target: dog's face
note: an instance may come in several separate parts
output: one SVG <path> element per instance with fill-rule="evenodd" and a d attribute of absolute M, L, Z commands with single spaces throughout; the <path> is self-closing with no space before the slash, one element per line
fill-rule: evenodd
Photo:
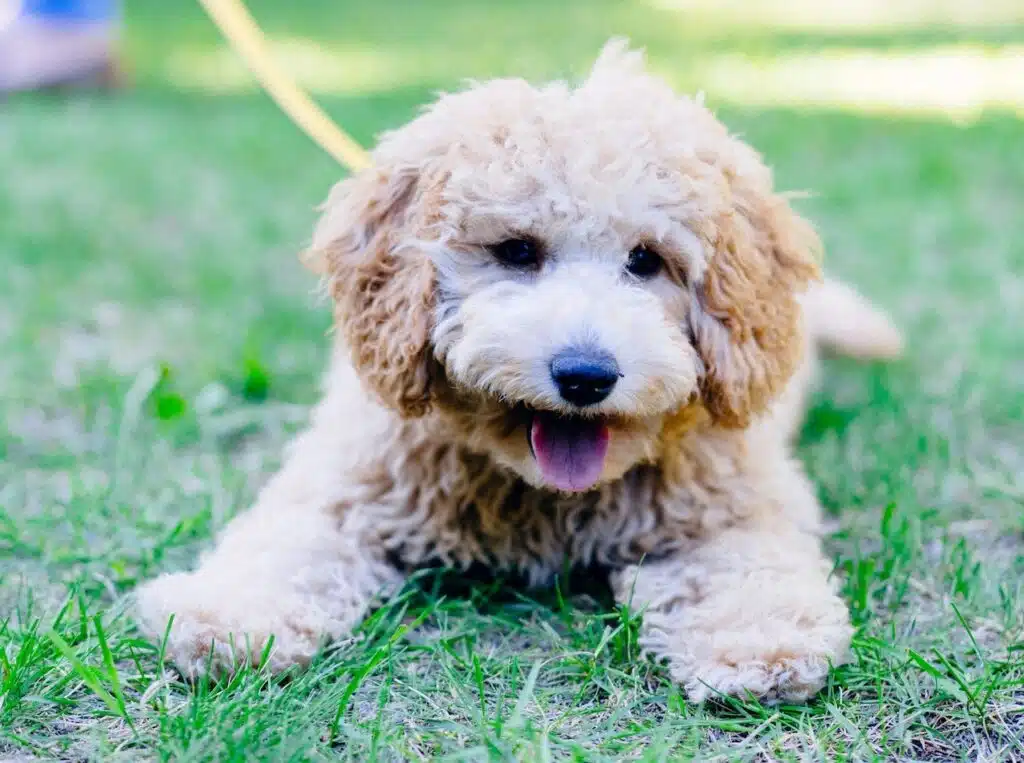
<path fill-rule="evenodd" d="M 669 434 L 702 415 L 720 426 L 744 427 L 778 395 L 800 358 L 799 311 L 795 296 L 815 273 L 816 237 L 772 189 L 770 174 L 753 151 L 730 136 L 709 112 L 643 72 L 640 56 L 608 48 L 587 81 L 576 90 L 560 84 L 538 89 L 519 81 L 497 81 L 443 98 L 423 116 L 384 138 L 375 153 L 375 167 L 337 185 L 312 243 L 329 277 L 338 319 L 363 379 L 385 403 L 407 416 L 424 415 L 433 405 L 456 417 L 468 442 L 537 485 L 577 492 L 618 477 L 638 462 L 657 459 Z"/>

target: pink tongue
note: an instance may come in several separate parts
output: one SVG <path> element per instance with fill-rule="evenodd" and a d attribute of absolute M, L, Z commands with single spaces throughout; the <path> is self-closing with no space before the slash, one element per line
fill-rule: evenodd
<path fill-rule="evenodd" d="M 537 413 L 533 419 L 530 434 L 530 440 L 537 463 L 546 482 L 560 490 L 572 492 L 584 491 L 594 486 L 602 474 L 610 438 L 607 426 L 598 419 L 590 419 L 563 417 L 548 413 Z"/>

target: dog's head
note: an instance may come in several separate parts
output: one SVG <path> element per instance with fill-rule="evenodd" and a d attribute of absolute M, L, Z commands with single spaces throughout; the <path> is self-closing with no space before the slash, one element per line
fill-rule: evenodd
<path fill-rule="evenodd" d="M 705 420 L 722 427 L 744 427 L 770 404 L 794 371 L 801 350 L 798 293 L 816 273 L 817 236 L 773 190 L 770 173 L 753 150 L 732 136 L 708 111 L 643 71 L 642 57 L 613 44 L 603 53 L 586 82 L 574 89 L 560 83 L 538 89 L 518 80 L 496 80 L 441 99 L 418 119 L 381 139 L 372 167 L 340 183 L 332 192 L 310 250 L 326 270 L 339 324 L 361 377 L 383 402 L 406 416 L 422 416 L 433 406 L 459 421 L 468 441 L 535 484 L 570 491 L 584 490 L 619 476 L 640 461 L 656 459 L 669 432 L 678 433 L 681 421 Z"/>

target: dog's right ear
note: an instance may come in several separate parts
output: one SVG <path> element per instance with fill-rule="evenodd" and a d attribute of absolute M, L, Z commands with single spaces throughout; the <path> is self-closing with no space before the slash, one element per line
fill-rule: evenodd
<path fill-rule="evenodd" d="M 780 393 L 800 363 L 803 344 L 799 296 L 811 281 L 819 279 L 819 240 L 811 226 L 793 211 L 786 200 L 772 191 L 767 180 L 758 184 L 737 173 L 727 173 L 731 206 L 710 222 L 707 247 L 711 254 L 694 306 L 691 323 L 705 369 L 701 385 L 703 402 L 713 419 L 724 426 L 738 428 L 748 426 L 753 416 L 761 414 Z"/>
<path fill-rule="evenodd" d="M 409 418 L 425 414 L 430 404 L 430 360 L 429 337 L 434 295 L 434 268 L 419 243 L 424 221 L 421 180 L 415 167 L 392 170 L 374 166 L 336 184 L 322 208 L 323 212 L 304 260 L 310 268 L 324 275 L 335 304 L 335 322 L 348 343 L 354 365 L 363 381 L 384 404 Z"/>

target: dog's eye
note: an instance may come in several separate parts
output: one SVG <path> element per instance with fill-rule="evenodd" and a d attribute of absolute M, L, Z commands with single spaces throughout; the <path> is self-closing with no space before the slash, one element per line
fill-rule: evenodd
<path fill-rule="evenodd" d="M 626 266 L 627 271 L 633 275 L 642 278 L 650 278 L 659 273 L 663 265 L 663 260 L 654 250 L 645 245 L 638 245 L 631 250 Z"/>
<path fill-rule="evenodd" d="M 496 259 L 509 266 L 519 268 L 526 268 L 535 266 L 539 263 L 540 251 L 537 243 L 528 239 L 518 238 L 503 241 L 489 247 L 490 251 Z"/>

